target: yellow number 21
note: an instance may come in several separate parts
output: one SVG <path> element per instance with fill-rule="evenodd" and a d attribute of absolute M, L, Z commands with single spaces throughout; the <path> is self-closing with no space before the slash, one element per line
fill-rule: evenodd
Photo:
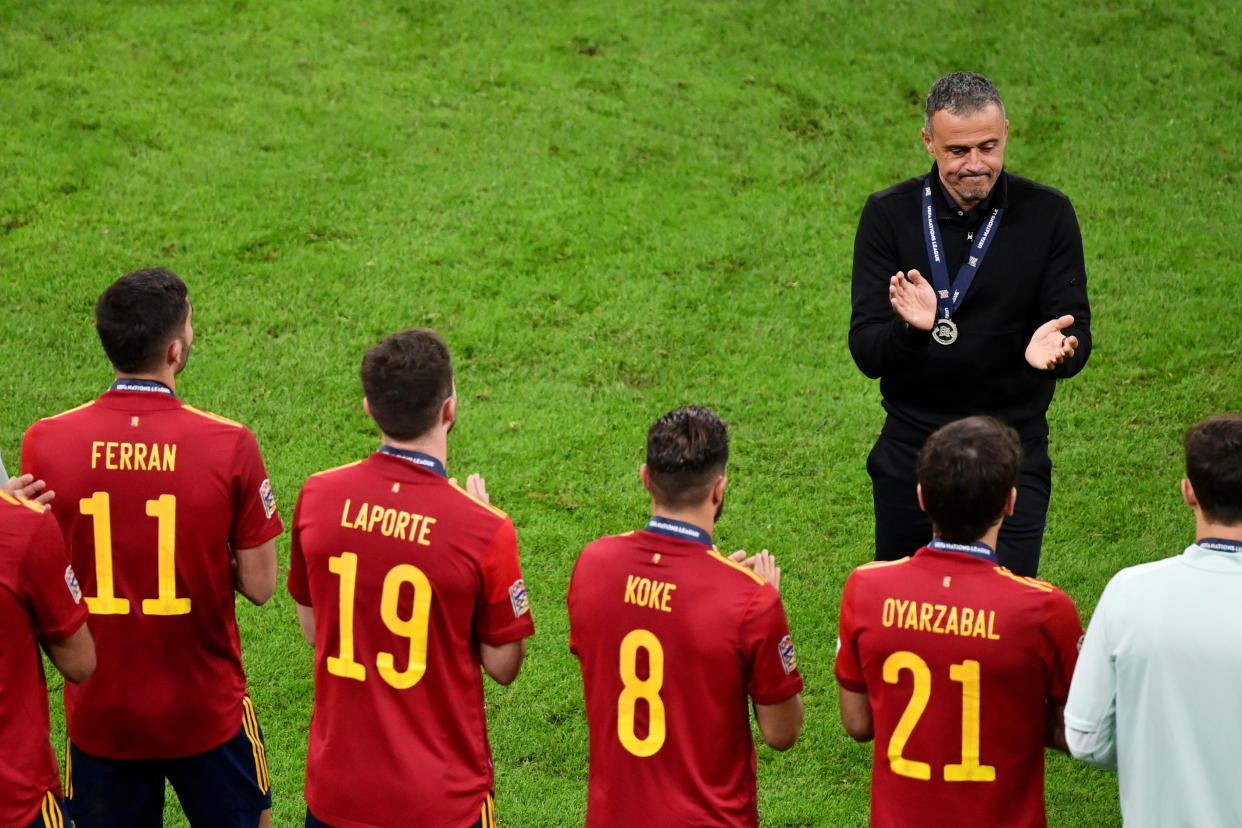
<path fill-rule="evenodd" d="M 912 673 L 913 683 L 910 699 L 890 738 L 887 753 L 892 771 L 899 775 L 922 780 L 931 780 L 931 769 L 929 763 L 906 759 L 903 755 L 904 748 L 930 700 L 932 676 L 927 664 L 920 656 L 908 651 L 897 651 L 888 656 L 883 665 L 883 680 L 889 684 L 898 684 L 902 670 Z M 952 681 L 962 684 L 962 704 L 961 763 L 944 765 L 943 774 L 944 781 L 976 781 L 989 782 L 995 780 L 995 766 L 980 764 L 980 666 L 978 661 L 968 659 L 959 664 L 950 665 L 949 676 Z"/>

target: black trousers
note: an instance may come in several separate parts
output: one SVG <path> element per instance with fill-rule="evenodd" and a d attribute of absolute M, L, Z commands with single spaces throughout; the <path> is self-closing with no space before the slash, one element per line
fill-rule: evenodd
<path fill-rule="evenodd" d="M 875 521 L 875 560 L 896 560 L 912 554 L 932 538 L 931 522 L 918 505 L 915 470 L 919 446 L 900 442 L 882 434 L 868 456 L 867 469 L 872 480 Z M 1047 436 L 1022 442 L 1024 460 L 1017 488 L 1018 492 L 1014 515 L 1005 519 L 1000 530 L 997 553 L 1001 564 L 1020 575 L 1033 576 L 1037 574 L 1051 490 L 1051 461 L 1049 457 Z"/>

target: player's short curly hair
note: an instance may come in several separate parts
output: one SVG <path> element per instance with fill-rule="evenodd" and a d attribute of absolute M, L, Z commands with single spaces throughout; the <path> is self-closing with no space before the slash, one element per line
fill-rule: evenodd
<path fill-rule="evenodd" d="M 921 488 L 924 507 L 930 518 L 937 536 L 951 543 L 968 543 L 978 540 L 1003 513 L 1010 491 L 1017 483 L 1022 463 L 1022 449 L 1017 433 L 1010 427 L 991 417 L 969 417 L 944 426 L 932 434 L 919 452 L 916 469 L 917 480 Z"/>
<path fill-rule="evenodd" d="M 971 72 L 956 72 L 939 78 L 932 86 L 927 94 L 925 113 L 925 127 L 930 135 L 932 131 L 932 118 L 937 111 L 945 110 L 954 115 L 968 116 L 993 104 L 999 106 L 1003 118 L 1005 111 L 1004 104 L 996 87 L 983 75 Z"/>
<path fill-rule="evenodd" d="M 1191 427 L 1185 435 L 1186 474 L 1194 490 L 1195 496 L 1205 517 L 1212 522 L 1225 525 L 1242 525 L 1242 416 L 1230 413 L 1214 416 Z"/>
<path fill-rule="evenodd" d="M 187 286 L 175 273 L 163 268 L 149 268 L 131 272 L 112 283 L 100 296 L 95 307 L 96 328 L 106 354 L 117 371 L 130 374 L 149 372 L 157 367 L 165 349 L 181 332 L 190 311 Z"/>
<path fill-rule="evenodd" d="M 653 497 L 659 503 L 672 506 L 690 506 L 700 504 L 707 498 L 714 483 L 725 471 L 729 452 L 727 426 L 714 412 L 703 406 L 686 406 L 667 413 L 654 422 L 648 431 L 646 464 Z"/>
<path fill-rule="evenodd" d="M 448 348 L 442 337 L 432 329 L 420 328 L 394 333 L 367 351 L 361 363 L 360 373 L 363 389 L 372 416 L 384 434 L 397 440 L 410 440 L 422 436 L 435 425 L 442 405 L 453 394 L 453 372 Z"/>

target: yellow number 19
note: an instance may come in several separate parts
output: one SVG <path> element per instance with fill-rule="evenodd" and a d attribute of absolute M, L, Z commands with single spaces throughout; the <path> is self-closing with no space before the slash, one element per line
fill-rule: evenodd
<path fill-rule="evenodd" d="M 380 616 L 386 627 L 394 633 L 409 640 L 408 662 L 405 671 L 395 669 L 395 655 L 388 652 L 377 652 L 376 666 L 383 680 L 395 689 L 407 689 L 417 684 L 425 674 L 427 665 L 427 638 L 433 589 L 429 580 L 421 570 L 411 564 L 401 564 L 390 569 L 384 578 L 380 603 Z M 358 557 L 356 553 L 344 552 L 328 559 L 329 571 L 339 576 L 339 655 L 327 657 L 326 666 L 330 674 L 361 681 L 366 680 L 366 667 L 355 659 L 353 626 Z M 414 597 L 410 618 L 402 618 L 397 610 L 401 588 L 407 583 L 413 586 Z"/>

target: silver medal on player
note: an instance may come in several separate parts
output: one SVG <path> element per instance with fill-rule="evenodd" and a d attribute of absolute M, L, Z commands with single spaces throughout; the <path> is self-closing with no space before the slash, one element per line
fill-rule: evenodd
<path fill-rule="evenodd" d="M 932 336 L 935 341 L 942 345 L 951 345 L 958 339 L 958 328 L 955 322 L 949 318 L 941 318 L 934 325 L 932 331 Z"/>

